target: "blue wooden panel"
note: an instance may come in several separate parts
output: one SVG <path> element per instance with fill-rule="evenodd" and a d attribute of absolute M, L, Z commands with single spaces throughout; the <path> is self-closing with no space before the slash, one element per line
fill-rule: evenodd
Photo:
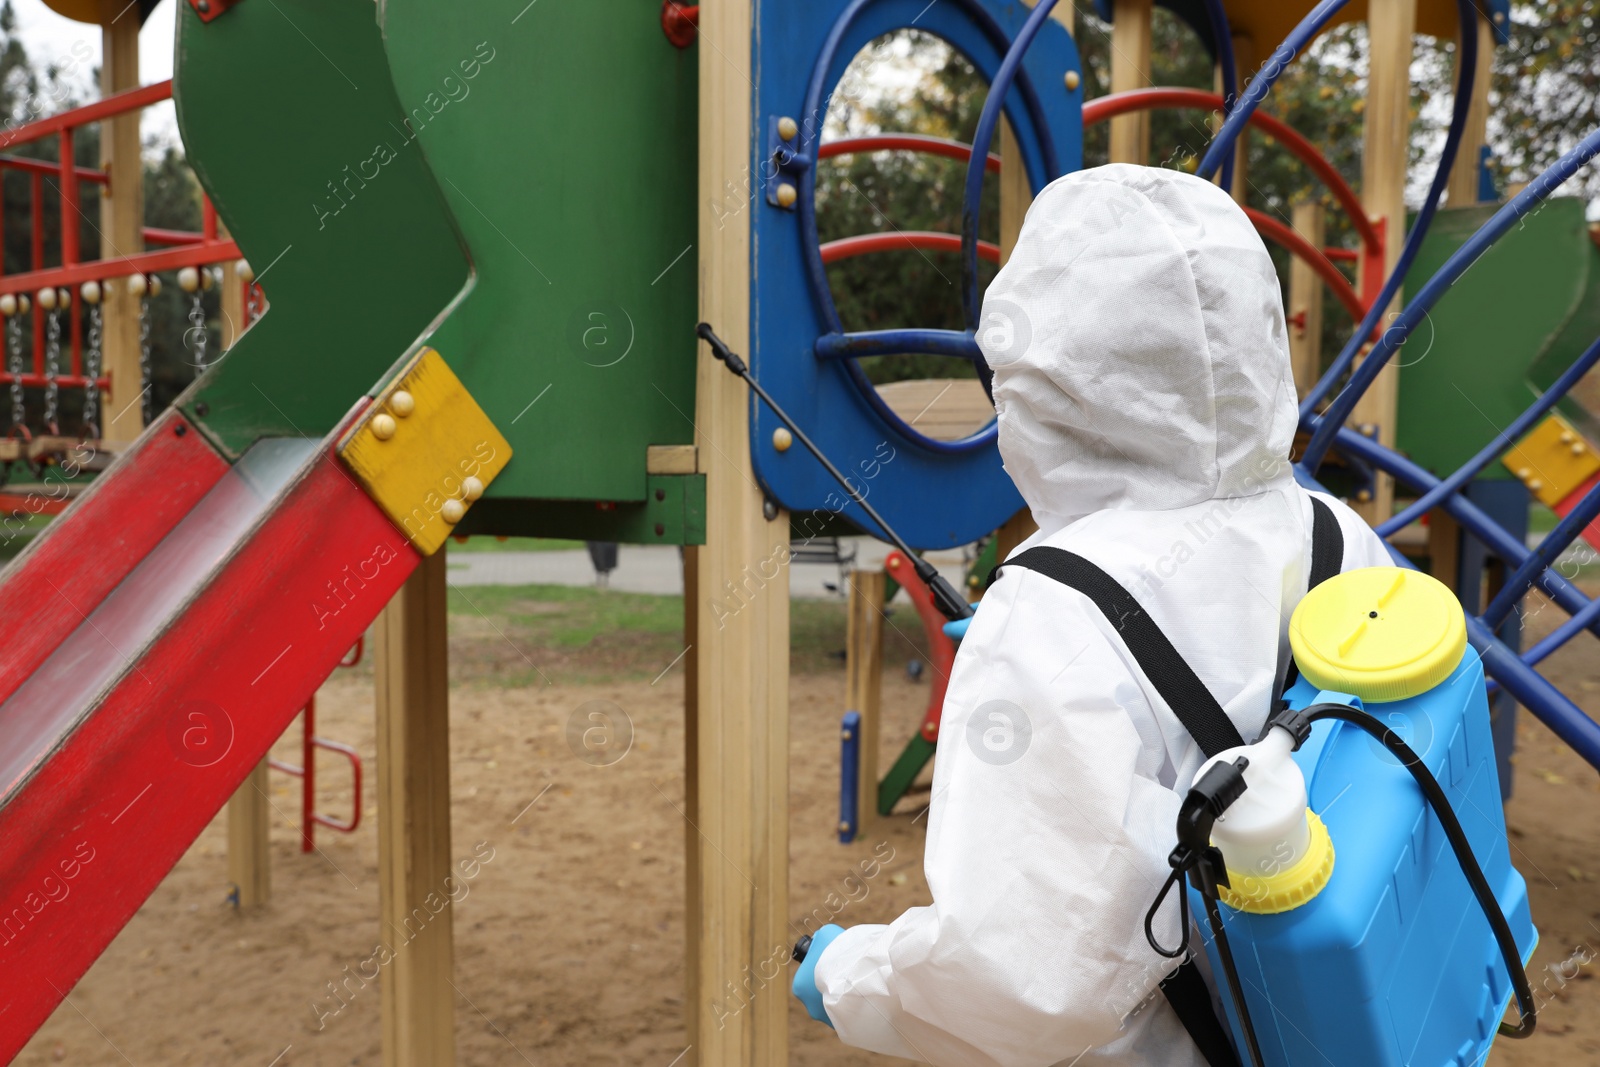
<path fill-rule="evenodd" d="M 841 469 L 852 475 L 875 507 L 917 549 L 964 544 L 993 530 L 1023 505 L 1001 464 L 992 428 L 963 444 L 932 442 L 886 420 L 847 360 L 818 360 L 815 339 L 834 328 L 830 302 L 812 290 L 804 249 L 816 234 L 802 232 L 803 213 L 778 206 L 771 193 L 779 181 L 795 181 L 795 169 L 776 174 L 768 159 L 778 118 L 793 117 L 802 130 L 790 147 L 813 160 L 827 99 L 854 55 L 870 41 L 897 28 L 914 28 L 945 38 L 990 80 L 1032 8 L 1016 0 L 842 0 L 756 0 L 754 131 L 748 184 L 730 178 L 729 188 L 741 191 L 722 211 L 732 225 L 740 210 L 752 211 L 751 365 L 756 376 Z M 1076 47 L 1064 28 L 1051 21 L 1041 33 L 1023 63 L 1029 85 L 1018 82 L 1007 95 L 1005 112 L 1021 143 L 1026 168 L 1035 193 L 1054 176 L 1081 168 L 1081 90 L 1066 90 L 1065 74 L 1080 69 Z M 797 446 L 780 453 L 772 444 L 777 418 L 752 398 L 751 448 L 756 475 L 770 495 L 789 510 L 839 510 L 845 496 L 818 463 Z M 807 114 L 806 99 L 815 66 L 842 15 L 848 17 L 825 75 L 819 113 Z M 840 512 L 867 532 L 877 532 L 855 504 Z"/>

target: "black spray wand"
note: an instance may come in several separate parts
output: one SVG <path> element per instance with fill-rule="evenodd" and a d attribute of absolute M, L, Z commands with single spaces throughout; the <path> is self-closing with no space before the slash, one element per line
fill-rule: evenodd
<path fill-rule="evenodd" d="M 745 362 L 718 337 L 708 323 L 702 322 L 697 326 L 697 334 L 709 344 L 716 358 L 724 363 L 732 373 L 744 380 L 756 394 L 885 534 L 894 545 L 911 563 L 917 576 L 929 588 L 936 606 L 947 619 L 954 621 L 971 617 L 974 611 L 952 585 L 929 563 L 913 552 L 903 539 L 897 534 L 849 481 L 751 375 Z"/>

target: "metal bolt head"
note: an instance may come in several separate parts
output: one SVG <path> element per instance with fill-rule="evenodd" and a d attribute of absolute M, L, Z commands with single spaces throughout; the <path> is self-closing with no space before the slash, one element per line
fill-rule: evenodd
<path fill-rule="evenodd" d="M 415 399 L 408 391 L 398 390 L 391 395 L 388 406 L 389 410 L 398 417 L 408 417 L 415 409 Z"/>
<path fill-rule="evenodd" d="M 1529 481 L 1527 484 L 1528 489 L 1535 493 L 1539 492 L 1544 486 L 1543 480 L 1535 478 Z"/>
<path fill-rule="evenodd" d="M 394 418 L 386 413 L 380 413 L 372 419 L 371 428 L 375 437 L 381 441 L 386 441 L 394 437 L 397 426 Z"/>
<path fill-rule="evenodd" d="M 198 12 L 203 15 L 209 13 L 211 8 L 209 0 L 198 0 L 196 7 Z"/>
<path fill-rule="evenodd" d="M 763 516 L 767 521 L 774 521 L 778 516 L 778 507 L 775 501 L 769 498 L 764 501 L 762 510 Z"/>
<path fill-rule="evenodd" d="M 1078 89 L 1081 82 L 1080 76 L 1078 72 L 1073 70 L 1069 70 L 1065 73 L 1064 80 L 1065 86 L 1068 91 L 1074 91 Z"/>
<path fill-rule="evenodd" d="M 793 207 L 797 199 L 797 189 L 793 184 L 785 182 L 779 184 L 776 193 L 776 199 L 779 206 L 785 208 Z"/>
<path fill-rule="evenodd" d="M 440 513 L 442 518 L 451 525 L 458 523 L 464 516 L 466 508 L 464 503 L 458 499 L 452 498 L 444 501 Z"/>
<path fill-rule="evenodd" d="M 779 427 L 773 431 L 772 438 L 773 447 L 779 452 L 786 452 L 791 446 L 794 440 L 791 433 L 786 427 Z"/>
<path fill-rule="evenodd" d="M 463 498 L 468 501 L 475 501 L 483 496 L 485 488 L 484 484 L 478 477 L 468 476 L 463 480 L 462 487 Z"/>
<path fill-rule="evenodd" d="M 784 116 L 779 119 L 777 126 L 778 133 L 781 139 L 786 141 L 794 139 L 798 133 L 798 127 L 796 121 L 790 117 Z"/>
<path fill-rule="evenodd" d="M 1371 491 L 1367 489 L 1360 489 L 1357 494 L 1357 501 L 1361 503 L 1368 503 L 1373 499 L 1373 495 Z"/>
<path fill-rule="evenodd" d="M 1580 441 L 1575 441 L 1570 446 L 1570 453 L 1578 457 L 1586 453 L 1586 445 Z"/>

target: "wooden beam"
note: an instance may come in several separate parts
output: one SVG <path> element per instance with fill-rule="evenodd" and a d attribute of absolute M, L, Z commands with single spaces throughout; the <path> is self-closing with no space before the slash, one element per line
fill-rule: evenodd
<path fill-rule="evenodd" d="M 110 388 L 102 403 L 102 438 L 110 442 L 129 442 L 138 437 L 144 425 L 139 397 L 143 388 L 140 360 L 139 300 L 127 292 L 125 279 L 114 279 L 105 286 L 102 341 L 103 367 L 110 377 Z M 144 204 L 139 111 L 101 123 L 100 157 L 110 181 L 100 191 L 101 258 L 138 254 L 145 249 L 142 240 Z M 103 58 L 100 73 L 101 96 L 139 87 L 139 12 L 124 0 L 101 0 Z"/>
<path fill-rule="evenodd" d="M 789 654 L 788 515 L 775 507 L 769 520 L 750 463 L 748 387 L 700 347 L 696 401 L 697 458 L 706 479 L 707 541 L 691 555 L 694 689 L 687 702 L 692 840 L 688 853 L 689 1042 L 701 1067 L 783 1067 L 788 1063 L 786 947 L 793 939 L 788 920 L 788 660 Z M 750 354 L 750 213 L 769 209 L 758 195 L 731 221 L 717 215 L 727 182 L 750 173 L 752 0 L 730 0 L 702 7 L 699 28 L 699 266 L 701 314 L 735 351 Z"/>
<path fill-rule="evenodd" d="M 382 941 L 392 955 L 381 980 L 383 1063 L 389 1067 L 449 1067 L 455 1063 L 452 922 L 447 881 L 452 872 L 451 848 L 445 550 L 429 555 L 387 606 L 376 624 L 375 661 L 377 720 L 379 891 Z"/>
<path fill-rule="evenodd" d="M 1364 124 L 1362 172 L 1362 203 L 1369 216 L 1385 223 L 1385 273 L 1396 264 L 1406 235 L 1406 210 L 1404 201 L 1409 145 L 1411 94 L 1410 71 L 1416 15 L 1416 0 L 1370 0 L 1368 7 L 1369 65 Z M 1352 412 L 1355 425 L 1376 427 L 1378 440 L 1392 448 L 1395 443 L 1395 423 L 1398 404 L 1398 368 L 1392 359 Z M 1358 499 L 1353 506 L 1370 523 L 1378 523 L 1392 514 L 1393 478 L 1386 474 L 1377 474 L 1375 490 L 1368 499 Z M 1397 312 L 1402 303 L 1398 295 L 1389 313 Z"/>
<path fill-rule="evenodd" d="M 1317 380 L 1321 370 L 1321 349 L 1324 284 L 1310 265 L 1297 256 L 1290 261 L 1289 296 L 1289 343 L 1294 379 L 1298 395 L 1303 396 Z M 1298 201 L 1292 206 L 1292 228 L 1317 248 L 1324 247 L 1326 210 L 1319 201 L 1307 199 Z"/>
<path fill-rule="evenodd" d="M 860 728 L 857 837 L 877 818 L 878 752 L 880 732 L 883 650 L 884 645 L 883 614 L 887 582 L 884 570 L 851 570 L 849 578 L 846 664 L 846 710 L 856 710 L 861 716 Z"/>
<path fill-rule="evenodd" d="M 1150 86 L 1153 0 L 1114 0 L 1111 48 L 1111 92 L 1115 93 Z M 1143 111 L 1110 119 L 1109 162 L 1146 165 L 1149 158 L 1150 132 L 1149 111 Z"/>
<path fill-rule="evenodd" d="M 220 298 L 221 322 L 221 346 L 223 353 L 231 348 L 245 328 L 245 316 L 243 284 L 238 274 L 236 261 L 229 261 L 221 265 Z M 218 236 L 226 239 L 229 235 L 225 225 L 218 220 Z"/>
<path fill-rule="evenodd" d="M 1476 20 L 1475 30 L 1478 40 L 1478 50 L 1473 87 L 1467 119 L 1457 157 L 1448 180 L 1446 192 L 1446 202 L 1449 207 L 1470 206 L 1478 203 L 1479 183 L 1479 160 L 1485 141 L 1496 44 L 1493 28 L 1488 20 L 1480 16 Z"/>
<path fill-rule="evenodd" d="M 1250 36 L 1234 33 L 1232 37 L 1237 81 L 1236 92 L 1242 96 L 1256 68 L 1256 54 L 1253 40 Z M 1242 205 L 1247 204 L 1248 185 L 1248 147 L 1250 131 L 1247 126 L 1235 140 L 1232 195 L 1236 202 Z M 1219 94 L 1224 93 L 1221 66 L 1217 64 L 1214 71 L 1214 89 Z M 1212 118 L 1212 132 L 1220 131 L 1223 119 L 1219 113 Z M 1214 181 L 1220 184 L 1221 175 L 1220 167 Z"/>
<path fill-rule="evenodd" d="M 264 758 L 250 773 L 228 803 L 227 812 L 229 878 L 236 891 L 236 907 L 242 911 L 260 906 L 270 900 L 270 861 L 269 842 L 270 814 L 268 761 Z"/>
<path fill-rule="evenodd" d="M 1454 591 L 1458 591 L 1460 581 L 1461 549 L 1461 528 L 1454 518 L 1441 508 L 1435 508 L 1428 513 L 1428 541 L 1429 567 L 1431 575 Z"/>

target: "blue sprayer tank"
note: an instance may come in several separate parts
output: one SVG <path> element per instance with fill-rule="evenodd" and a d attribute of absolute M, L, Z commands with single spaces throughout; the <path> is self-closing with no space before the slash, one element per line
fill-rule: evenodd
<path fill-rule="evenodd" d="M 1304 775 L 1309 809 L 1319 817 L 1333 848 L 1332 869 L 1312 898 L 1271 914 L 1220 906 L 1265 1063 L 1277 1067 L 1480 1067 L 1512 997 L 1511 983 L 1490 927 L 1435 816 L 1411 774 L 1374 737 L 1348 722 L 1320 721 L 1292 758 Z M 1391 727 L 1417 752 L 1445 792 L 1512 929 L 1524 963 L 1536 943 L 1524 880 L 1510 862 L 1481 660 L 1466 644 L 1460 605 L 1444 586 L 1415 572 L 1375 567 L 1329 579 L 1306 597 L 1291 623 L 1291 642 L 1302 677 L 1285 696 L 1295 709 L 1328 702 L 1363 707 Z M 1221 998 L 1239 1050 L 1246 1046 L 1226 992 Z M 1223 974 L 1214 941 L 1206 937 L 1212 974 Z M 1190 888 L 1195 914 L 1203 914 L 1201 899 Z"/>

